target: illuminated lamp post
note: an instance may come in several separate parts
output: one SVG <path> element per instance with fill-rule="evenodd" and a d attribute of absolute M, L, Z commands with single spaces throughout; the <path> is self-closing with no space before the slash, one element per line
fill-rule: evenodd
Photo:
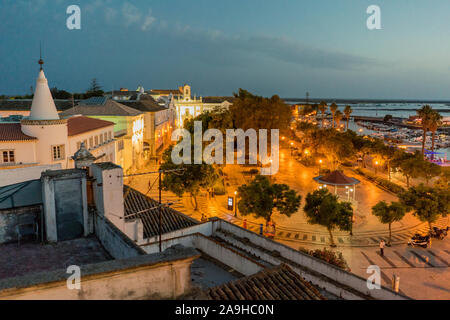
<path fill-rule="evenodd" d="M 235 213 L 235 217 L 237 217 L 237 191 L 235 191 L 234 194 L 234 199 Z"/>

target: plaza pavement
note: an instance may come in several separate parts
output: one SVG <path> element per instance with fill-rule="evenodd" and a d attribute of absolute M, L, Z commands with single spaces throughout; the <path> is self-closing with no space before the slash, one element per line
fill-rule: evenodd
<path fill-rule="evenodd" d="M 278 183 L 286 183 L 303 197 L 300 209 L 289 217 L 277 213 L 273 213 L 273 220 L 277 223 L 275 240 L 284 240 L 307 244 L 327 245 L 331 242 L 328 231 L 322 226 L 308 224 L 302 209 L 305 197 L 307 193 L 315 190 L 319 186 L 311 179 L 318 174 L 318 168 L 310 168 L 304 166 L 291 156 L 289 151 L 285 149 L 280 149 L 280 170 L 273 178 Z M 353 235 L 337 230 L 332 231 L 335 242 L 338 247 L 357 247 L 378 246 L 381 239 L 388 240 L 388 226 L 380 223 L 376 217 L 371 214 L 371 207 L 381 200 L 390 201 L 397 201 L 396 196 L 383 190 L 364 178 L 349 171 L 345 174 L 356 177 L 362 182 L 356 186 L 356 199 L 353 203 L 355 209 L 354 218 Z M 210 198 L 204 192 L 197 197 L 199 207 L 197 211 L 193 209 L 191 199 L 187 194 L 180 198 L 169 192 L 163 191 L 163 203 L 172 202 L 172 207 L 190 216 L 199 220 L 204 213 L 208 218 L 216 216 L 241 226 L 244 226 L 244 219 L 249 230 L 259 232 L 261 224 L 265 225 L 264 219 L 256 218 L 252 215 L 243 217 L 238 212 L 236 217 L 233 211 L 227 209 L 227 196 L 234 196 L 234 191 L 241 185 L 250 181 L 253 177 L 243 174 L 250 169 L 239 165 L 227 165 L 223 170 L 227 177 L 227 194 Z M 423 233 L 428 232 L 428 224 L 420 221 L 409 212 L 400 222 L 392 223 L 392 244 L 406 244 L 409 238 L 416 232 Z M 154 199 L 158 199 L 157 180 L 157 174 L 129 178 L 124 182 L 131 185 Z M 435 225 L 442 227 L 448 226 L 449 218 L 441 218 Z M 348 199 L 344 188 L 337 192 L 343 201 Z M 147 171 L 157 170 L 157 167 L 148 167 Z M 330 192 L 334 192 L 334 188 L 330 188 Z"/>
<path fill-rule="evenodd" d="M 415 299 L 450 299 L 450 272 L 449 268 L 450 258 L 450 236 L 442 241 L 434 240 L 430 249 L 412 248 L 406 245 L 410 236 L 416 232 L 427 232 L 428 226 L 409 214 L 401 222 L 393 224 L 393 246 L 385 248 L 385 257 L 380 257 L 378 246 L 381 239 L 387 240 L 387 226 L 381 224 L 371 214 L 370 207 L 381 200 L 391 201 L 396 200 L 395 196 L 380 189 L 361 177 L 348 173 L 362 181 L 357 187 L 354 234 L 350 236 L 348 232 L 334 231 L 334 238 L 338 248 L 330 248 L 328 231 L 322 227 L 307 224 L 302 210 L 289 217 L 273 214 L 277 225 L 276 240 L 296 249 L 304 248 L 308 249 L 325 248 L 341 252 L 349 265 L 352 272 L 367 279 L 367 266 L 378 265 L 381 270 L 382 285 L 390 287 L 393 273 L 400 277 L 400 291 Z M 250 216 L 242 217 L 227 209 L 227 197 L 233 195 L 238 186 L 252 180 L 241 172 L 249 169 L 237 166 L 226 166 L 224 171 L 228 176 L 227 194 L 209 199 L 205 193 L 198 197 L 199 210 L 194 210 L 189 195 L 179 198 L 170 192 L 162 191 L 163 203 L 172 202 L 172 207 L 199 220 L 203 213 L 209 217 L 216 216 L 242 226 L 244 217 L 247 221 L 247 229 L 259 233 L 259 223 L 264 223 L 264 219 L 257 219 Z M 317 174 L 317 168 L 306 168 L 292 158 L 288 152 L 281 150 L 280 157 L 280 171 L 275 177 L 276 182 L 288 184 L 302 195 L 302 207 L 305 194 L 317 187 L 311 178 Z M 158 199 L 157 174 L 126 178 L 126 183 L 153 198 Z M 442 227 L 447 225 L 449 219 L 443 218 L 436 224 Z M 156 167 L 148 167 L 146 171 L 158 170 Z M 346 196 L 341 192 L 344 201 Z"/>

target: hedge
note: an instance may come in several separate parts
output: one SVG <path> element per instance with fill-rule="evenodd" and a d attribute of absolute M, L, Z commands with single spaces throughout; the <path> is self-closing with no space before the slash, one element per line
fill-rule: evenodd
<path fill-rule="evenodd" d="M 405 191 L 406 190 L 402 187 L 388 180 L 389 179 L 382 178 L 367 170 L 361 169 L 362 168 L 358 168 L 354 170 L 359 174 L 374 182 L 375 183 L 385 189 L 396 194 L 398 194 Z"/>

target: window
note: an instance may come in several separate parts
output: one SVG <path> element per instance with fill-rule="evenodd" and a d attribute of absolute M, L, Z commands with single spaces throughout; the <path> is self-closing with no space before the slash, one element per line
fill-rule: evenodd
<path fill-rule="evenodd" d="M 94 146 L 93 137 L 90 137 L 89 140 L 89 148 L 93 148 Z"/>
<path fill-rule="evenodd" d="M 88 145 L 87 140 L 83 140 L 83 142 L 86 148 L 88 148 Z"/>
<path fill-rule="evenodd" d="M 81 146 L 81 142 L 77 142 L 77 148 L 75 149 L 79 150 Z"/>
<path fill-rule="evenodd" d="M 100 144 L 103 144 L 103 136 L 104 135 L 100 134 Z"/>
<path fill-rule="evenodd" d="M 15 159 L 14 150 L 4 150 L 2 151 L 1 151 L 3 163 L 14 163 L 15 161 Z"/>
<path fill-rule="evenodd" d="M 99 143 L 98 137 L 99 136 L 95 136 L 95 146 L 98 146 L 98 141 Z"/>
<path fill-rule="evenodd" d="M 107 134 L 105 131 L 104 136 L 104 141 L 107 142 L 108 140 Z"/>
<path fill-rule="evenodd" d="M 110 130 L 108 133 L 108 140 L 112 140 L 112 134 Z"/>
<path fill-rule="evenodd" d="M 59 160 L 63 160 L 65 158 L 64 149 L 65 146 L 63 145 L 52 146 L 52 152 L 53 160 L 55 161 Z"/>

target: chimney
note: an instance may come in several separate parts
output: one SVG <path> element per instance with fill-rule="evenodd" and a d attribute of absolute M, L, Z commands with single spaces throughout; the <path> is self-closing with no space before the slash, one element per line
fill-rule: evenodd
<path fill-rule="evenodd" d="M 93 186 L 94 199 L 98 213 L 99 214 L 104 216 L 113 223 L 121 230 L 124 232 L 125 228 L 123 189 L 123 170 L 121 167 L 109 162 L 102 163 L 95 163 L 90 166 L 91 175 L 94 179 Z"/>

